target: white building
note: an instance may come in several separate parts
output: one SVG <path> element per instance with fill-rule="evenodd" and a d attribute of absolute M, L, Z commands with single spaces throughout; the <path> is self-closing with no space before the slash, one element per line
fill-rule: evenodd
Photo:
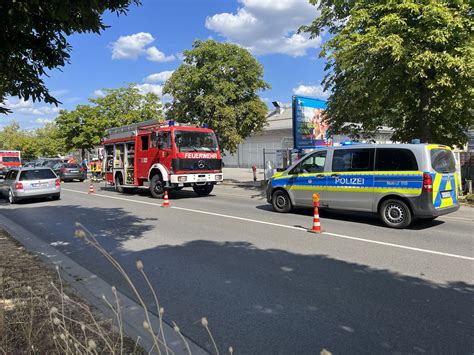
<path fill-rule="evenodd" d="M 293 149 L 292 114 L 292 110 L 291 106 L 284 106 L 274 101 L 275 110 L 271 111 L 267 116 L 267 123 L 263 133 L 250 136 L 244 142 L 239 145 L 236 153 L 232 155 L 226 153 L 223 159 L 225 167 L 233 167 L 248 168 L 255 164 L 258 168 L 263 168 L 266 161 L 276 161 L 276 151 L 282 149 L 289 150 Z M 390 138 L 392 134 L 392 129 L 383 126 L 375 138 L 376 143 L 391 143 Z M 333 138 L 334 145 L 350 139 L 344 136 L 336 135 Z"/>

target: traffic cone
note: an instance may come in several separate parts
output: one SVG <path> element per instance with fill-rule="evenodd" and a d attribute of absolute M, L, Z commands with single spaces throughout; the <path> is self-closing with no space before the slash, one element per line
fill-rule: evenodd
<path fill-rule="evenodd" d="M 94 187 L 92 182 L 90 182 L 89 189 L 89 194 L 94 193 Z"/>
<path fill-rule="evenodd" d="M 311 230 L 309 230 L 310 232 L 315 233 L 320 233 L 322 232 L 321 227 L 319 215 L 318 204 L 318 202 L 315 202 L 314 205 L 314 210 L 313 225 Z"/>
<path fill-rule="evenodd" d="M 162 208 L 163 207 L 168 207 L 170 206 L 169 202 L 168 193 L 166 189 L 164 193 L 164 199 Z"/>

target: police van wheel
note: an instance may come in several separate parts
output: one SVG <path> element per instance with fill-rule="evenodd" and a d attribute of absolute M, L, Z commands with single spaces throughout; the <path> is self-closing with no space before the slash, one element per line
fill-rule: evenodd
<path fill-rule="evenodd" d="M 390 199 L 383 202 L 380 208 L 379 213 L 382 220 L 385 225 L 392 228 L 397 228 L 399 229 L 408 227 L 412 221 L 412 214 L 408 205 L 404 202 L 400 200 L 394 199 Z"/>
<path fill-rule="evenodd" d="M 292 208 L 291 201 L 288 194 L 284 191 L 280 190 L 278 190 L 273 193 L 272 198 L 272 203 L 273 209 L 277 212 L 281 213 L 285 213 L 290 212 Z"/>
<path fill-rule="evenodd" d="M 153 198 L 162 198 L 164 194 L 164 185 L 159 175 L 158 174 L 153 176 L 150 182 L 150 192 Z"/>

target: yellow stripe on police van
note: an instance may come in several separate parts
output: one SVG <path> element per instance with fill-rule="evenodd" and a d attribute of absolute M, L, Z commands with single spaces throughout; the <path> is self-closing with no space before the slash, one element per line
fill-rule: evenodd
<path fill-rule="evenodd" d="M 444 208 L 447 207 L 452 206 L 454 202 L 451 196 L 448 198 L 441 198 L 441 203 L 440 208 Z M 452 186 L 451 183 L 450 178 L 448 178 L 446 186 L 445 191 L 449 191 L 452 190 Z"/>
<path fill-rule="evenodd" d="M 400 171 L 394 172 L 386 171 L 382 172 L 367 171 L 363 172 L 334 172 L 314 173 L 310 173 L 290 175 L 273 176 L 274 180 L 294 178 L 300 177 L 315 177 L 316 175 L 320 175 L 329 176 L 334 174 L 349 175 L 369 175 L 400 176 L 422 176 L 424 172 L 416 171 Z"/>
<path fill-rule="evenodd" d="M 320 191 L 343 192 L 366 193 L 398 193 L 408 195 L 419 195 L 421 192 L 421 188 L 376 188 L 370 187 L 352 186 L 338 187 L 316 186 L 310 186 L 293 185 L 289 186 L 285 186 L 290 190 L 305 191 Z"/>

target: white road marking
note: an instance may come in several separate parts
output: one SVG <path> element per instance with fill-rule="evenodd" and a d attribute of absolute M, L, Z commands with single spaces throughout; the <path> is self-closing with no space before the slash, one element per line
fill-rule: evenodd
<path fill-rule="evenodd" d="M 333 237 L 380 245 L 419 252 L 436 255 L 472 261 L 474 261 L 474 257 L 441 252 L 432 250 L 413 247 L 397 244 L 366 239 L 328 232 L 322 232 L 322 234 Z M 167 208 L 190 212 L 238 220 L 260 224 L 269 225 L 277 227 L 302 231 L 307 231 L 306 228 L 281 224 L 263 221 L 241 217 L 193 209 L 175 206 L 171 206 Z M 162 207 L 161 204 L 118 197 L 99 194 L 90 194 L 86 192 L 63 188 L 62 190 L 88 195 L 136 203 L 141 204 L 152 205 Z"/>
<path fill-rule="evenodd" d="M 451 216 L 441 216 L 438 218 L 447 219 L 460 220 L 473 222 L 474 220 L 474 218 L 455 217 Z"/>

